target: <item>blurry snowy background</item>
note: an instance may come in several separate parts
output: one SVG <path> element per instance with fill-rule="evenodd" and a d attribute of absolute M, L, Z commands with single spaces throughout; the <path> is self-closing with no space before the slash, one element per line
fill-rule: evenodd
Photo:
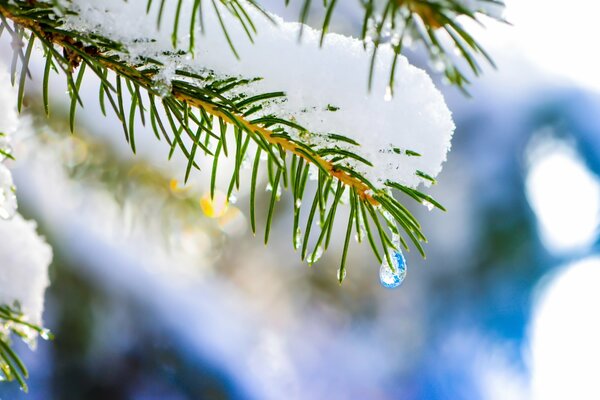
<path fill-rule="evenodd" d="M 30 394 L 24 396 L 15 385 L 0 385 L 0 399 L 492 399 L 600 399 L 600 311 L 600 258 L 597 253 L 600 200 L 600 60 L 594 52 L 599 29 L 595 19 L 600 7 L 581 0 L 565 3 L 552 0 L 509 0 L 506 16 L 514 27 L 493 25 L 478 37 L 498 63 L 498 71 L 488 70 L 483 78 L 474 80 L 470 99 L 439 81 L 458 125 L 449 159 L 432 192 L 449 210 L 444 214 L 421 207 L 415 210 L 430 240 L 427 261 L 408 253 L 409 275 L 399 290 L 383 290 L 378 281 L 378 267 L 367 246 L 354 246 L 344 286 L 336 285 L 339 249 L 334 248 L 311 268 L 301 263 L 291 247 L 291 204 L 280 206 L 268 248 L 250 234 L 244 212 L 248 193 L 240 192 L 237 203 L 226 209 L 201 207 L 199 200 L 208 192 L 208 177 L 199 173 L 190 185 L 181 187 L 183 160 L 166 162 L 166 149 L 149 134 L 139 135 L 138 156 L 131 155 L 115 118 L 104 119 L 95 107 L 97 95 L 94 81 L 87 88 L 76 134 L 69 135 L 64 111 L 58 105 L 68 97 L 57 90 L 50 124 L 40 117 L 39 85 L 29 85 L 30 129 L 23 131 L 13 170 L 23 215 L 37 219 L 55 254 L 44 319 L 58 339 L 41 343 L 35 353 L 19 347 L 31 371 Z M 341 2 L 331 30 L 357 36 L 361 17 L 353 1 Z M 297 18 L 298 10 L 273 0 L 260 2 L 289 21 Z M 412 63 L 430 69 L 419 49 L 407 53 Z M 0 58 L 10 59 L 6 37 L 0 43 Z M 36 65 L 33 76 L 41 76 L 42 65 Z"/>

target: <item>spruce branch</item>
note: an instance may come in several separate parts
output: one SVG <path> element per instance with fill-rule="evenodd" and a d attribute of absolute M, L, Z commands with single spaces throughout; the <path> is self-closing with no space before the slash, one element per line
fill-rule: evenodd
<path fill-rule="evenodd" d="M 12 348 L 10 335 L 13 334 L 19 337 L 29 344 L 34 345 L 36 336 L 39 336 L 44 339 L 53 339 L 53 335 L 48 330 L 28 322 L 23 314 L 20 310 L 20 305 L 16 302 L 13 306 L 5 305 L 0 305 L 0 380 L 13 381 L 17 381 L 23 391 L 28 392 L 28 387 L 26 381 L 28 377 L 28 370 L 20 358 Z"/>
<path fill-rule="evenodd" d="M 391 64 L 388 83 L 389 95 L 393 96 L 396 67 L 398 56 L 404 52 L 406 48 L 418 43 L 425 47 L 433 68 L 443 73 L 447 82 L 457 87 L 467 95 L 466 87 L 470 81 L 460 64 L 466 67 L 476 77 L 482 73 L 482 68 L 478 61 L 480 57 L 491 66 L 496 67 L 492 58 L 460 21 L 469 20 L 483 26 L 480 16 L 485 16 L 503 23 L 508 22 L 500 15 L 505 3 L 501 0 L 357 0 L 357 6 L 363 9 L 361 36 L 365 49 L 371 51 L 371 67 L 368 78 L 368 87 L 372 85 L 375 63 L 380 45 L 390 45 L 395 54 Z M 219 0 L 244 29 L 251 42 L 257 31 L 245 8 L 253 8 L 270 17 L 255 1 Z M 329 30 L 331 19 L 337 4 L 336 0 L 321 1 L 324 11 L 320 41 L 322 47 Z M 193 47 L 196 21 L 202 24 L 202 0 L 195 0 L 190 23 L 190 51 Z M 313 0 L 303 0 L 299 17 L 300 24 L 307 24 Z M 218 13 L 221 27 L 231 49 L 236 54 L 235 45 Z M 177 21 L 173 31 L 173 43 L 175 48 L 178 25 Z M 180 19 L 181 0 L 178 0 L 176 21 Z M 160 21 L 166 0 L 161 0 L 159 16 Z M 148 11 L 154 1 L 148 0 Z M 285 0 L 286 7 L 290 4 L 290 0 Z M 211 0 L 214 7 L 215 0 Z"/>
<path fill-rule="evenodd" d="M 376 186 L 352 167 L 348 160 L 366 165 L 372 163 L 347 148 L 357 148 L 361 145 L 339 133 L 327 134 L 327 146 L 313 144 L 318 134 L 310 132 L 292 120 L 265 111 L 270 105 L 286 100 L 284 91 L 247 94 L 243 89 L 258 78 L 222 77 L 209 70 L 197 71 L 182 67 L 176 68 L 168 82 L 163 81 L 165 66 L 159 59 L 146 56 L 131 57 L 126 45 L 101 35 L 75 29 L 65 24 L 64 16 L 74 11 L 57 7 L 51 3 L 33 0 L 0 0 L 0 29 L 12 36 L 15 54 L 11 73 L 16 78 L 18 61 L 21 67 L 18 83 L 21 104 L 29 61 L 34 41 L 41 45 L 46 62 L 43 80 L 44 110 L 49 111 L 48 96 L 49 76 L 53 71 L 64 75 L 71 100 L 69 120 L 73 131 L 76 109 L 83 105 L 79 92 L 83 78 L 91 73 L 99 79 L 99 101 L 102 111 L 112 110 L 122 125 L 124 136 L 135 154 L 136 148 L 135 121 L 150 125 L 158 140 L 164 139 L 169 146 L 169 158 L 178 150 L 189 160 L 184 176 L 187 182 L 193 169 L 199 169 L 195 159 L 202 154 L 213 157 L 211 195 L 214 195 L 220 154 L 231 155 L 235 158 L 235 168 L 228 185 L 228 196 L 240 186 L 240 168 L 251 149 L 250 142 L 256 147 L 251 180 L 250 215 L 252 230 L 256 233 L 255 196 L 261 154 L 267 155 L 266 165 L 272 194 L 267 216 L 264 238 L 268 241 L 275 206 L 280 200 L 279 189 L 281 185 L 289 189 L 294 200 L 294 247 L 301 250 L 301 258 L 313 264 L 329 245 L 339 204 L 345 201 L 350 209 L 339 276 L 340 283 L 344 279 L 349 239 L 354 231 L 359 239 L 366 235 L 375 255 L 380 262 L 386 257 L 390 266 L 390 253 L 401 245 L 408 249 L 404 234 L 424 257 L 422 243 L 426 241 L 419 223 L 407 208 L 393 196 L 392 188 L 421 203 L 425 201 L 443 210 L 442 206 L 425 194 L 396 182 L 388 182 L 385 189 Z M 303 202 L 312 167 L 317 185 L 311 202 Z M 185 55 L 183 50 L 164 49 L 160 55 L 176 59 Z M 302 235 L 300 214 L 303 204 L 311 204 Z M 315 223 L 319 226 L 312 253 L 307 253 Z M 241 16 L 240 3 L 224 2 Z M 425 181 L 433 179 L 417 170 L 416 174 Z M 396 149 L 414 157 L 420 156 L 414 151 Z M 349 201 L 342 195 L 347 191 Z M 160 1 L 161 10 L 166 2 Z"/>
<path fill-rule="evenodd" d="M 371 50 L 371 68 L 368 80 L 370 88 L 373 78 L 374 68 L 379 46 L 389 43 L 395 54 L 390 70 L 388 89 L 389 96 L 393 96 L 396 65 L 398 57 L 407 47 L 417 43 L 422 44 L 426 50 L 433 68 L 443 73 L 447 82 L 456 86 L 467 95 L 466 86 L 471 82 L 459 64 L 461 60 L 476 77 L 482 73 L 482 68 L 478 62 L 478 57 L 482 58 L 494 68 L 495 64 L 491 57 L 460 22 L 462 20 L 471 20 L 482 26 L 483 24 L 478 16 L 483 15 L 507 24 L 497 11 L 504 7 L 503 0 L 474 0 L 469 2 L 464 0 L 387 0 L 380 2 L 373 0 L 361 1 L 364 10 L 364 14 L 361 37 L 366 48 Z M 326 5 L 327 11 L 322 28 L 322 42 L 327 31 L 335 1 L 330 1 Z M 301 22 L 305 20 L 308 15 L 302 14 Z M 304 0 L 307 5 L 311 0 Z M 382 7 L 377 3 L 383 3 Z"/>

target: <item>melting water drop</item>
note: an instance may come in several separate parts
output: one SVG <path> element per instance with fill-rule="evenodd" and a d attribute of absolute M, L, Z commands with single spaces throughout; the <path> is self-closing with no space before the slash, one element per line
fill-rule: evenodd
<path fill-rule="evenodd" d="M 276 199 L 279 200 L 281 196 L 282 193 L 282 189 L 280 184 L 278 184 L 276 191 Z M 268 183 L 264 191 L 271 192 L 273 191 L 273 186 L 270 184 L 272 183 Z"/>
<path fill-rule="evenodd" d="M 323 248 L 320 246 L 318 246 L 313 252 L 310 256 L 308 260 L 308 263 L 311 265 L 316 262 L 320 259 L 323 253 Z"/>
<path fill-rule="evenodd" d="M 385 94 L 384 99 L 385 102 L 389 102 L 392 101 L 393 97 L 392 89 L 389 85 L 387 88 L 386 86 L 386 90 Z"/>
<path fill-rule="evenodd" d="M 245 155 L 243 159 L 241 164 L 241 168 L 246 170 L 250 169 L 251 165 L 251 163 L 248 155 Z"/>
<path fill-rule="evenodd" d="M 406 262 L 402 252 L 399 250 L 395 250 L 391 256 L 391 260 L 394 265 L 395 271 L 390 267 L 387 261 L 387 258 L 385 258 L 381 266 L 380 271 L 380 281 L 382 285 L 387 288 L 395 288 L 401 285 L 406 276 L 407 268 Z"/>
<path fill-rule="evenodd" d="M 298 227 L 295 232 L 294 235 L 294 247 L 296 250 L 301 247 L 303 241 L 301 229 Z"/>
<path fill-rule="evenodd" d="M 360 233 L 356 233 L 354 236 L 354 238 L 357 243 L 361 243 L 365 236 L 364 231 L 361 230 Z"/>
<path fill-rule="evenodd" d="M 340 283 L 345 279 L 347 272 L 344 268 L 343 272 L 341 269 L 338 269 L 337 272 L 337 278 Z"/>
<path fill-rule="evenodd" d="M 54 335 L 52 334 L 50 330 L 46 329 L 42 329 L 40 332 L 40 336 L 45 340 L 52 340 L 54 339 Z"/>

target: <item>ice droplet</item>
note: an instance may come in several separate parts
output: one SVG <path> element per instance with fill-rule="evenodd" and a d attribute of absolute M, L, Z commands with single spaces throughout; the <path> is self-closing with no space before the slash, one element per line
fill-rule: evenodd
<path fill-rule="evenodd" d="M 354 238 L 357 243 L 361 243 L 365 236 L 365 235 L 362 229 L 360 232 L 361 233 L 356 233 L 354 236 Z"/>
<path fill-rule="evenodd" d="M 158 80 L 160 81 L 155 81 L 153 86 L 152 87 L 152 88 L 156 93 L 159 97 L 164 98 L 170 95 L 171 89 L 171 88 L 168 82 L 162 81 Z"/>
<path fill-rule="evenodd" d="M 301 229 L 298 227 L 294 233 L 294 247 L 296 250 L 301 247 L 303 239 Z"/>
<path fill-rule="evenodd" d="M 282 190 L 281 185 L 278 184 L 275 195 L 276 195 L 276 200 L 279 200 L 281 196 L 282 192 Z M 271 192 L 273 191 L 273 186 L 270 184 L 272 183 L 268 183 L 264 191 Z"/>
<path fill-rule="evenodd" d="M 251 163 L 248 155 L 245 155 L 243 159 L 241 164 L 241 168 L 246 170 L 250 169 L 251 165 Z"/>
<path fill-rule="evenodd" d="M 386 92 L 384 98 L 384 99 L 386 102 L 390 102 L 393 99 L 392 88 L 389 86 L 386 87 Z"/>
<path fill-rule="evenodd" d="M 308 263 L 312 265 L 314 263 L 318 261 L 321 257 L 323 253 L 323 248 L 320 246 L 318 246 L 309 257 Z"/>
<path fill-rule="evenodd" d="M 50 330 L 46 329 L 42 329 L 40 332 L 40 337 L 45 340 L 50 340 L 54 337 Z"/>
<path fill-rule="evenodd" d="M 394 267 L 395 271 L 390 267 L 388 263 L 387 258 L 384 258 L 383 262 L 380 269 L 380 281 L 382 285 L 387 288 L 395 288 L 401 285 L 404 280 L 406 276 L 407 271 L 407 267 L 405 259 L 401 250 L 394 250 L 390 257 Z"/>

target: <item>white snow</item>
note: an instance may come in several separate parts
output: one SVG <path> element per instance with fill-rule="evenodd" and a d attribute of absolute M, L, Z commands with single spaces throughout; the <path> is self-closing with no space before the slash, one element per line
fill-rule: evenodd
<path fill-rule="evenodd" d="M 166 64 L 160 77 L 168 83 L 175 68 L 188 68 L 198 73 L 213 70 L 219 76 L 264 77 L 243 89 L 246 94 L 285 91 L 287 101 L 277 103 L 262 112 L 293 120 L 316 134 L 336 133 L 352 138 L 363 146 L 351 149 L 374 164 L 372 168 L 354 161 L 349 164 L 381 188 L 387 179 L 415 187 L 424 180 L 414 174 L 418 170 L 434 177 L 440 172 L 450 146 L 454 125 L 449 111 L 442 96 L 425 72 L 409 64 L 402 55 L 397 62 L 395 96 L 389 101 L 385 97 L 392 52 L 388 46 L 381 46 L 375 68 L 375 77 L 371 93 L 366 90 L 370 56 L 359 40 L 335 34 L 328 34 L 322 50 L 317 46 L 321 33 L 305 26 L 301 44 L 298 40 L 299 23 L 287 23 L 273 15 L 277 24 L 272 24 L 264 16 L 248 7 L 248 12 L 259 31 L 254 44 L 250 43 L 239 22 L 221 7 L 221 15 L 241 59 L 237 60 L 228 45 L 211 5 L 203 4 L 205 36 L 197 28 L 195 56 L 164 56 L 163 52 L 172 50 L 171 33 L 175 2 L 167 3 L 160 33 L 156 29 L 156 9 L 146 16 L 146 2 L 125 2 L 121 0 L 74 0 L 68 5 L 79 14 L 65 17 L 69 28 L 84 32 L 91 32 L 123 42 L 130 53 L 124 56 L 133 61 L 139 56 L 150 56 Z M 181 16 L 178 49 L 188 49 L 189 18 L 193 1 L 184 0 Z M 398 154 L 392 149 L 411 150 L 423 155 L 418 157 Z M 312 143 L 323 147 L 332 145 L 321 138 L 312 138 Z M 328 111 L 328 105 L 336 107 L 338 111 Z"/>
<path fill-rule="evenodd" d="M 0 163 L 0 220 L 10 219 L 11 217 L 15 215 L 17 207 L 17 203 L 13 181 L 11 173 L 5 165 Z"/>
<path fill-rule="evenodd" d="M 16 95 L 14 90 L 9 83 L 9 76 L 4 68 L 0 68 L 0 110 L 3 110 L 0 116 L 0 150 L 6 154 L 12 153 L 10 144 L 11 140 L 11 136 L 15 133 L 18 123 L 16 109 Z M 16 211 L 17 206 L 16 197 L 14 191 L 12 176 L 9 171 L 2 162 L 6 158 L 4 154 L 0 152 L 0 219 L 10 218 Z"/>
<path fill-rule="evenodd" d="M 48 267 L 52 258 L 52 252 L 46 241 L 36 233 L 36 222 L 27 221 L 16 212 L 16 198 L 14 191 L 12 176 L 8 168 L 0 161 L 0 305 L 6 305 L 13 306 L 16 301 L 20 304 L 21 310 L 29 321 L 35 324 L 41 324 L 44 301 L 44 292 L 49 283 L 48 274 Z M 19 121 L 16 111 L 16 97 L 3 64 L 0 64 L 0 129 L 6 140 L 18 130 Z M 0 334 L 4 328 L 0 323 Z"/>
<path fill-rule="evenodd" d="M 0 114 L 0 149 L 8 154 L 13 153 L 10 146 L 11 140 L 11 136 L 16 132 L 18 124 L 18 119 L 16 107 L 16 93 L 10 82 L 10 77 L 3 64 L 0 63 L 0 110 L 3 110 Z M 6 157 L 0 152 L 0 219 L 6 219 L 11 217 L 15 214 L 17 206 L 16 197 L 14 191 L 12 176 L 7 167 L 2 163 Z"/>
<path fill-rule="evenodd" d="M 52 251 L 50 247 L 36 232 L 36 223 L 32 221 L 27 221 L 17 213 L 11 220 L 0 220 L 0 305 L 12 305 L 16 300 L 20 303 L 21 309 L 31 323 L 41 324 L 44 304 L 44 292 L 49 284 L 48 273 L 48 267 L 52 258 Z"/>
<path fill-rule="evenodd" d="M 463 5 L 464 7 L 473 11 L 482 13 L 494 18 L 502 19 L 505 9 L 505 5 L 503 0 L 459 0 L 459 3 Z"/>

